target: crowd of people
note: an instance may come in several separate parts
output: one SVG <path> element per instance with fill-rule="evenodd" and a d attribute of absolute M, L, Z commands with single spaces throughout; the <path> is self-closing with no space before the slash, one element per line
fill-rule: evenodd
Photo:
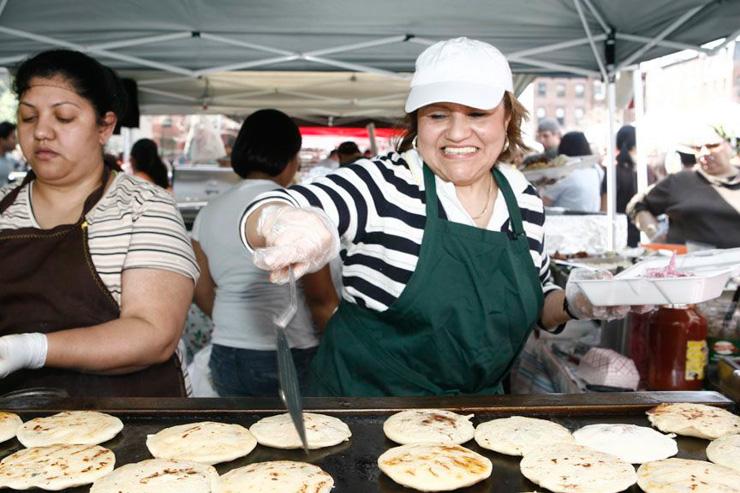
<path fill-rule="evenodd" d="M 290 116 L 268 108 L 248 116 L 232 144 L 229 162 L 242 181 L 201 209 L 189 237 L 171 193 L 168 172 L 152 139 L 138 140 L 131 149 L 131 174 L 124 173 L 102 153 L 126 102 L 117 74 L 85 54 L 68 50 L 46 51 L 27 60 L 16 70 L 15 89 L 19 99 L 18 128 L 0 123 L 0 179 L 4 179 L 4 154 L 15 148 L 15 133 L 31 169 L 21 183 L 0 187 L 0 375 L 0 393 L 31 386 L 62 387 L 72 395 L 185 396 L 188 390 L 177 348 L 190 304 L 194 302 L 215 324 L 209 366 L 218 395 L 277 395 L 275 316 L 288 304 L 288 267 L 300 278 L 298 311 L 286 330 L 303 388 L 312 395 L 359 396 L 481 394 L 501 393 L 503 380 L 533 329 L 557 332 L 571 319 L 610 319 L 623 317 L 630 307 L 594 307 L 573 282 L 596 274 L 576 270 L 564 290 L 552 282 L 543 229 L 546 205 L 596 213 L 602 206 L 604 171 L 597 163 L 538 191 L 516 167 L 507 165 L 526 150 L 520 127 L 528 112 L 515 97 L 508 60 L 493 46 L 463 37 L 433 44 L 419 56 L 405 108 L 408 125 L 398 150 L 382 156 L 365 156 L 354 142 L 341 143 L 323 164 L 329 171 L 304 184 L 294 184 L 302 138 Z M 668 215 L 667 242 L 698 242 L 720 247 L 740 246 L 740 173 L 731 160 L 736 151 L 719 135 L 700 137 L 685 152 L 698 163 L 659 182 L 645 193 L 637 194 L 635 168 L 635 128 L 625 125 L 617 136 L 617 211 L 627 212 L 650 238 L 658 240 L 657 215 Z M 563 132 L 555 120 L 540 120 L 537 136 L 545 151 L 523 162 L 594 154 L 583 132 Z M 341 271 L 341 282 L 332 282 L 330 263 Z"/>

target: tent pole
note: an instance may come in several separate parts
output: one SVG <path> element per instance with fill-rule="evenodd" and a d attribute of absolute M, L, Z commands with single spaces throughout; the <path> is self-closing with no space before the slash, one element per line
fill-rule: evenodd
<path fill-rule="evenodd" d="M 638 192 L 644 192 L 648 186 L 648 170 L 645 153 L 646 146 L 645 141 L 646 136 L 644 131 L 636 142 L 637 165 L 636 169 L 637 173 L 637 188 Z M 636 129 L 640 129 L 644 116 L 644 104 L 643 93 L 642 72 L 639 68 L 633 71 L 633 91 L 634 113 L 635 118 L 634 125 Z"/>
<path fill-rule="evenodd" d="M 642 72 L 639 67 L 633 71 L 633 91 L 634 113 L 635 117 L 634 124 L 637 133 L 640 133 L 640 138 L 636 139 L 636 157 L 637 189 L 638 193 L 646 192 L 648 185 L 648 169 L 647 160 L 645 152 L 646 147 L 646 136 L 645 128 L 642 124 L 644 120 L 644 102 L 643 91 Z M 648 242 L 649 240 L 645 233 L 641 233 L 641 241 Z"/>
<path fill-rule="evenodd" d="M 614 74 L 610 74 L 606 81 L 607 88 L 608 110 L 608 134 L 606 154 L 607 186 L 607 221 L 608 225 L 607 242 L 610 251 L 616 251 L 616 237 L 615 233 L 616 227 L 616 162 L 615 153 L 616 147 L 614 122 L 616 110 L 616 98 L 615 79 Z"/>

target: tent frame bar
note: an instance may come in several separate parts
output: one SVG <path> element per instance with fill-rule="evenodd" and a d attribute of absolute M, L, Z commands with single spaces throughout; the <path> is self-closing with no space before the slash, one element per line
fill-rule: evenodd
<path fill-rule="evenodd" d="M 583 0 L 589 10 L 593 16 L 600 25 L 602 29 L 604 36 L 610 33 L 612 29 L 605 21 L 603 16 L 593 5 L 590 0 Z"/>
<path fill-rule="evenodd" d="M 0 32 L 14 36 L 43 43 L 84 52 L 90 52 L 102 56 L 162 70 L 168 72 L 178 73 L 182 75 L 194 76 L 193 71 L 165 63 L 154 62 L 140 57 L 126 55 L 102 49 L 98 49 L 94 46 L 86 46 L 46 36 L 6 27 L 0 25 Z M 7 62 L 9 60 L 0 60 L 0 64 Z"/>
<path fill-rule="evenodd" d="M 669 35 L 684 24 L 696 14 L 705 8 L 707 4 L 695 7 L 686 12 L 669 25 L 654 38 L 650 41 L 634 52 L 622 61 L 617 68 L 617 71 L 631 64 L 641 56 L 662 41 Z"/>
<path fill-rule="evenodd" d="M 602 78 L 605 81 L 608 77 L 607 70 L 596 47 L 595 42 L 584 13 L 579 0 L 573 0 L 579 17 L 583 26 L 596 61 L 599 67 Z"/>

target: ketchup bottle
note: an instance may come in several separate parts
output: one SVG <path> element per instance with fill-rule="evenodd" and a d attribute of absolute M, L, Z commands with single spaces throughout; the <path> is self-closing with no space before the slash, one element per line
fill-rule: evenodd
<path fill-rule="evenodd" d="M 708 358 L 707 337 L 707 320 L 695 310 L 693 306 L 685 305 L 668 305 L 661 307 L 651 315 L 648 325 L 648 345 L 649 349 L 647 386 L 651 390 L 702 390 Z"/>

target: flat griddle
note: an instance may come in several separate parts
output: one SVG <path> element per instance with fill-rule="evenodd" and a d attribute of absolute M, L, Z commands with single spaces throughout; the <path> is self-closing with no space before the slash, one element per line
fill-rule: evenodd
<path fill-rule="evenodd" d="M 416 398 L 305 398 L 305 410 L 337 416 L 349 425 L 353 435 L 350 441 L 333 447 L 311 451 L 307 456 L 302 450 L 280 450 L 259 446 L 246 457 L 215 466 L 220 474 L 251 463 L 272 460 L 298 460 L 316 464 L 333 476 L 337 493 L 409 493 L 415 491 L 398 485 L 378 470 L 377 461 L 379 454 L 396 445 L 383 435 L 382 424 L 391 413 L 410 408 L 442 408 L 465 414 L 474 413 L 474 425 L 491 419 L 519 415 L 549 419 L 563 425 L 572 431 L 585 425 L 599 423 L 628 423 L 650 427 L 644 411 L 662 402 L 690 402 L 711 404 L 732 409 L 732 402 L 716 392 L 638 392 L 567 395 L 422 397 Z M 122 419 L 125 425 L 120 435 L 103 445 L 114 451 L 118 466 L 151 458 L 145 444 L 147 434 L 152 434 L 166 427 L 205 420 L 235 423 L 248 427 L 260 418 L 285 411 L 277 399 L 234 398 L 230 399 L 65 399 L 42 405 L 35 403 L 33 408 L 24 405 L 8 406 L 3 409 L 18 413 L 25 420 L 66 410 L 96 410 L 110 413 Z M 504 493 L 533 491 L 538 488 L 521 475 L 518 464 L 520 459 L 482 449 L 472 440 L 464 445 L 488 457 L 493 463 L 493 475 L 486 481 L 458 491 L 469 493 Z M 678 436 L 679 458 L 706 460 L 705 450 L 708 440 Z M 17 439 L 0 444 L 0 459 L 22 448 Z M 88 486 L 65 490 L 71 493 L 88 492 Z M 635 485 L 628 492 L 642 491 Z"/>

